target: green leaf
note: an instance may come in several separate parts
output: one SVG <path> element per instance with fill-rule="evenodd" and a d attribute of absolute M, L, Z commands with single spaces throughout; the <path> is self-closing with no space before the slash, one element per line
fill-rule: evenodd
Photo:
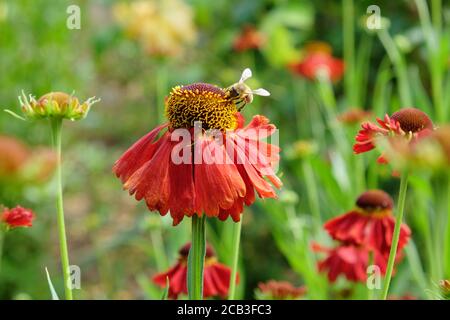
<path fill-rule="evenodd" d="M 162 300 L 166 300 L 168 299 L 169 289 L 169 279 L 166 275 L 166 285 L 163 292 L 161 299 Z"/>
<path fill-rule="evenodd" d="M 52 300 L 59 300 L 59 298 L 55 290 L 50 277 L 47 267 L 45 267 L 46 274 L 48 283 L 52 298 Z"/>

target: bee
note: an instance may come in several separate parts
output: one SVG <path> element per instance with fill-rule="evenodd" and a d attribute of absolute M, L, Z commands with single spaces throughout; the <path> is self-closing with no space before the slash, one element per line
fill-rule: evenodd
<path fill-rule="evenodd" d="M 260 88 L 253 90 L 248 86 L 244 82 L 251 77 L 252 77 L 252 73 L 250 69 L 246 68 L 242 73 L 240 80 L 236 83 L 232 85 L 225 89 L 225 91 L 228 95 L 228 98 L 235 103 L 238 111 L 240 111 L 248 104 L 252 103 L 253 99 L 253 95 L 266 96 L 270 96 L 270 94 L 267 90 Z"/>

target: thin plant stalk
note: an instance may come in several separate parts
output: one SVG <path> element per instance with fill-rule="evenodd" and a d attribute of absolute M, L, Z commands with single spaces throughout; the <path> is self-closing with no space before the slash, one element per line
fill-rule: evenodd
<path fill-rule="evenodd" d="M 230 276 L 229 294 L 228 298 L 229 300 L 233 300 L 235 299 L 236 289 L 236 284 L 238 265 L 239 258 L 240 242 L 242 222 L 242 218 L 241 216 L 241 220 L 233 225 L 233 235 L 232 252 L 233 256 L 232 265 L 231 278 Z"/>
<path fill-rule="evenodd" d="M 4 237 L 5 236 L 4 232 L 1 228 L 1 225 L 0 227 L 0 273 L 1 275 L 2 258 L 3 253 Z"/>
<path fill-rule="evenodd" d="M 70 275 L 69 262 L 64 216 L 63 199 L 62 176 L 61 151 L 62 122 L 62 118 L 54 118 L 50 120 L 51 124 L 52 140 L 53 146 L 56 152 L 57 160 L 56 170 L 57 188 L 57 199 L 56 203 L 57 209 L 57 216 L 58 232 L 60 247 L 60 255 L 63 274 L 64 282 L 64 288 L 66 300 L 73 300 Z"/>
<path fill-rule="evenodd" d="M 206 250 L 206 234 L 205 230 L 206 216 L 204 213 L 200 218 L 196 213 L 192 217 L 192 237 L 191 246 L 188 257 L 187 283 L 188 291 L 188 296 L 190 300 L 203 300 L 203 287 L 204 269 L 204 265 Z"/>
<path fill-rule="evenodd" d="M 402 105 L 407 106 L 411 106 L 413 101 L 410 89 L 406 64 L 403 57 L 399 51 L 394 41 L 390 35 L 386 28 L 381 28 L 377 33 L 377 34 L 387 53 L 394 67 L 395 74 L 398 79 L 398 87 L 400 98 Z"/>
<path fill-rule="evenodd" d="M 404 209 L 407 190 L 408 180 L 408 172 L 406 171 L 402 174 L 401 178 L 397 208 L 395 225 L 392 240 L 390 251 L 383 288 L 382 297 L 383 300 L 386 300 L 388 294 L 395 262 L 399 240 L 402 222 L 403 222 L 403 215 Z"/>
<path fill-rule="evenodd" d="M 348 100 L 348 104 L 354 106 L 358 106 L 357 95 L 358 90 L 355 90 L 356 86 L 355 79 L 355 49 L 354 22 L 354 4 L 353 0 L 343 0 L 342 4 L 343 24 L 343 52 L 346 69 L 347 69 L 344 75 L 345 95 Z"/>
<path fill-rule="evenodd" d="M 164 248 L 161 231 L 160 228 L 153 228 L 150 233 L 152 246 L 153 247 L 154 255 L 156 263 L 158 270 L 164 270 L 167 266 L 168 265 L 167 260 L 167 256 Z"/>
<path fill-rule="evenodd" d="M 315 219 L 315 226 L 321 226 L 321 219 L 319 199 L 318 190 L 314 175 L 313 169 L 309 160 L 310 159 L 306 159 L 302 161 L 302 168 L 304 176 L 307 189 L 307 194 L 308 202 L 312 215 Z"/>

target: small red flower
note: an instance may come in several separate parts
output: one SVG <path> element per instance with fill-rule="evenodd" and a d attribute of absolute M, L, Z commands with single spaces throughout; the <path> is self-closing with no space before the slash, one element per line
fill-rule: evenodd
<path fill-rule="evenodd" d="M 255 190 L 260 198 L 276 198 L 276 193 L 266 178 L 278 189 L 282 185 L 273 168 L 278 161 L 280 148 L 260 140 L 271 136 L 277 129 L 265 116 L 255 116 L 247 126 L 242 127 L 243 120 L 237 109 L 235 101 L 237 93 L 235 89 L 222 89 L 209 84 L 199 83 L 186 86 L 174 88 L 166 102 L 166 112 L 169 122 L 159 126 L 143 137 L 127 150 L 115 164 L 113 170 L 123 183 L 125 188 L 139 200 L 144 199 L 150 211 L 157 210 L 162 216 L 170 212 L 174 225 L 179 224 L 185 216 L 200 215 L 204 214 L 224 220 L 231 216 L 234 221 L 239 221 L 244 205 L 250 206 L 255 200 Z M 187 132 L 190 139 L 183 139 L 182 134 Z M 201 128 L 194 127 L 201 120 Z M 162 132 L 161 138 L 156 137 Z"/>
<path fill-rule="evenodd" d="M 343 244 L 332 249 L 325 248 L 317 244 L 313 244 L 313 251 L 326 253 L 328 255 L 325 259 L 318 262 L 318 268 L 320 272 L 326 272 L 329 281 L 333 283 L 341 275 L 345 276 L 347 280 L 354 282 L 365 282 L 367 279 L 367 270 L 369 258 L 369 250 L 363 247 L 350 244 Z M 378 266 L 380 269 L 381 274 L 385 274 L 387 263 L 387 258 L 376 251 L 374 253 L 374 264 Z"/>
<path fill-rule="evenodd" d="M 334 82 L 339 80 L 342 78 L 344 71 L 344 63 L 342 60 L 335 58 L 330 54 L 325 52 L 319 51 L 315 51 L 307 54 L 305 58 L 299 62 L 291 64 L 290 67 L 291 71 L 306 78 L 311 80 L 315 80 L 319 71 L 324 70 L 328 73 L 330 80 Z"/>
<path fill-rule="evenodd" d="M 261 298 L 267 299 L 268 298 L 278 300 L 292 300 L 297 299 L 305 294 L 307 290 L 304 286 L 300 287 L 296 287 L 289 282 L 285 281 L 279 281 L 271 280 L 265 283 L 259 283 L 258 286 L 259 295 L 261 295 Z"/>
<path fill-rule="evenodd" d="M 357 154 L 367 152 L 375 148 L 378 137 L 400 136 L 411 141 L 416 141 L 421 138 L 430 134 L 433 129 L 433 124 L 430 118 L 421 110 L 414 108 L 403 108 L 390 116 L 386 114 L 384 120 L 377 118 L 378 124 L 367 122 L 361 125 L 362 128 L 356 136 L 356 142 L 353 147 L 354 153 Z M 387 159 L 382 155 L 378 160 L 379 163 L 386 163 Z"/>
<path fill-rule="evenodd" d="M 7 226 L 11 228 L 20 227 L 32 227 L 32 222 L 35 216 L 32 210 L 24 208 L 20 206 L 16 207 L 11 209 L 5 209 L 2 214 L 1 219 Z"/>
<path fill-rule="evenodd" d="M 249 50 L 261 48 L 264 44 L 266 39 L 263 34 L 258 31 L 254 26 L 248 25 L 243 28 L 243 30 L 239 35 L 234 41 L 233 45 L 233 49 L 238 52 L 241 52 Z"/>
<path fill-rule="evenodd" d="M 204 271 L 204 278 L 203 295 L 205 298 L 209 297 L 218 296 L 223 298 L 228 295 L 229 286 L 231 274 L 231 269 L 224 265 L 217 262 L 213 248 L 208 244 L 206 249 Z M 163 288 L 166 286 L 166 278 L 169 277 L 169 297 L 176 300 L 180 294 L 187 294 L 187 258 L 192 244 L 188 243 L 180 249 L 178 262 L 166 272 L 156 274 L 153 278 L 153 282 Z"/>
<path fill-rule="evenodd" d="M 385 192 L 381 190 L 369 190 L 360 195 L 356 202 L 356 208 L 344 214 L 334 218 L 325 223 L 324 227 L 333 239 L 347 243 L 362 245 L 371 250 L 376 250 L 385 255 L 389 255 L 390 249 L 392 242 L 392 237 L 395 224 L 395 220 L 392 214 L 393 204 L 392 198 Z M 402 250 L 409 240 L 411 233 L 410 229 L 406 224 L 402 224 L 399 238 L 398 251 Z"/>

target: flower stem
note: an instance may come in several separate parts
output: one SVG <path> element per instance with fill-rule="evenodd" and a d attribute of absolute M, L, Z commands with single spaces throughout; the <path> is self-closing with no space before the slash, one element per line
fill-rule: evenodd
<path fill-rule="evenodd" d="M 408 180 L 408 171 L 403 172 L 401 179 L 399 194 L 397 206 L 397 213 L 393 236 L 390 251 L 383 288 L 382 297 L 383 301 L 387 299 L 389 288 L 392 276 L 393 269 L 396 257 L 401 228 L 407 190 Z"/>
<path fill-rule="evenodd" d="M 232 250 L 233 254 L 232 269 L 230 280 L 229 290 L 229 294 L 228 299 L 231 300 L 235 299 L 236 283 L 238 265 L 239 255 L 240 241 L 242 221 L 242 217 L 241 216 L 241 220 L 233 225 L 233 237 Z"/>
<path fill-rule="evenodd" d="M 0 226 L 0 273 L 1 273 L 2 257 L 3 252 L 4 236 L 4 231 L 2 230 L 2 226 Z"/>
<path fill-rule="evenodd" d="M 305 159 L 302 163 L 302 168 L 304 176 L 307 189 L 307 193 L 308 203 L 312 214 L 315 219 L 315 226 L 321 226 L 322 224 L 321 216 L 320 211 L 319 197 L 318 190 L 314 175 L 314 172 L 309 159 Z"/>
<path fill-rule="evenodd" d="M 343 0 L 342 4 L 343 22 L 343 30 L 344 58 L 347 71 L 344 76 L 345 90 L 346 99 L 348 104 L 354 106 L 358 106 L 357 95 L 358 90 L 355 90 L 355 85 L 357 85 L 354 80 L 355 79 L 354 64 L 355 61 L 354 56 L 355 47 L 354 46 L 354 5 L 353 0 Z"/>
<path fill-rule="evenodd" d="M 71 288 L 71 284 L 68 253 L 64 217 L 63 201 L 62 178 L 61 151 L 61 139 L 62 119 L 51 119 L 52 142 L 57 156 L 57 163 L 56 167 L 57 175 L 57 199 L 56 203 L 57 207 L 57 215 L 58 231 L 60 246 L 60 255 L 63 273 L 65 294 L 66 300 L 73 300 Z"/>
<path fill-rule="evenodd" d="M 188 274 L 187 279 L 188 295 L 190 300 L 203 300 L 203 273 L 206 250 L 205 224 L 206 216 L 199 217 L 195 213 L 192 217 L 192 237 L 191 248 L 188 257 Z"/>

